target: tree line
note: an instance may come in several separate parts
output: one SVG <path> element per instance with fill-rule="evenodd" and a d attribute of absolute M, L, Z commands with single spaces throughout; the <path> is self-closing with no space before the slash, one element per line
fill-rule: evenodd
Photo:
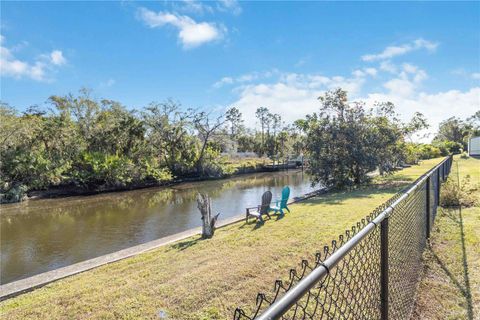
<path fill-rule="evenodd" d="M 386 102 L 369 106 L 356 102 L 349 102 L 345 91 L 340 89 L 327 92 L 319 98 L 320 108 L 318 112 L 286 125 L 280 115 L 273 113 L 266 107 L 259 107 L 255 114 L 259 127 L 254 129 L 246 127 L 240 111 L 235 106 L 216 116 L 197 109 L 187 108 L 172 100 L 151 104 L 139 110 L 131 109 L 115 101 L 94 99 L 88 90 L 82 89 L 78 95 L 54 96 L 49 98 L 50 108 L 46 111 L 33 106 L 22 113 L 5 103 L 0 103 L 0 157 L 0 187 L 3 201 L 18 201 L 29 190 L 72 187 L 90 190 L 102 190 L 158 184 L 189 177 L 202 178 L 222 177 L 235 172 L 224 155 L 240 152 L 254 152 L 260 157 L 266 156 L 275 161 L 285 159 L 290 155 L 305 155 L 313 182 L 327 186 L 342 187 L 365 183 L 368 179 L 368 173 L 377 169 L 383 174 L 391 172 L 399 165 L 460 151 L 465 145 L 468 136 L 479 133 L 479 112 L 465 121 L 454 118 L 443 121 L 433 144 L 420 144 L 412 142 L 412 135 L 429 126 L 424 116 L 417 112 L 408 124 L 401 122 L 393 104 Z"/>
<path fill-rule="evenodd" d="M 13 194 L 23 194 L 27 191 L 58 187 L 74 187 L 89 190 L 104 190 L 145 185 L 156 185 L 183 178 L 213 178 L 232 174 L 234 169 L 221 152 L 254 152 L 260 155 L 284 157 L 290 152 L 300 152 L 298 143 L 299 137 L 294 128 L 284 125 L 279 115 L 271 115 L 266 108 L 262 108 L 262 132 L 258 132 L 245 127 L 241 112 L 234 107 L 217 116 L 195 109 L 182 107 L 178 102 L 171 100 L 159 103 L 152 103 L 140 110 L 130 109 L 116 101 L 104 99 L 97 101 L 87 89 L 81 89 L 78 95 L 54 96 L 49 98 L 50 107 L 47 111 L 34 106 L 22 113 L 5 103 L 0 103 L 0 152 L 1 160 L 0 190 L 6 202 L 9 196 L 8 191 L 13 189 Z"/>

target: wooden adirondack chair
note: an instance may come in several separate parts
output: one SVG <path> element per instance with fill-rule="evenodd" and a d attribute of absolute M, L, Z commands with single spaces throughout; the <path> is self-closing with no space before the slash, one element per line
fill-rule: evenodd
<path fill-rule="evenodd" d="M 262 200 L 261 205 L 259 205 L 255 207 L 246 208 L 246 222 L 248 222 L 248 218 L 251 216 L 256 218 L 257 220 L 264 221 L 262 217 L 262 215 L 266 215 L 271 219 L 269 212 L 271 211 L 270 204 L 271 206 L 272 194 L 270 191 L 266 191 L 262 196 Z"/>
<path fill-rule="evenodd" d="M 275 206 L 271 207 L 271 210 L 275 213 L 279 212 L 283 215 L 284 213 L 283 209 L 286 209 L 289 213 L 290 211 L 287 205 L 290 193 L 290 188 L 287 186 L 285 186 L 282 190 L 282 198 L 279 200 L 275 201 Z"/>

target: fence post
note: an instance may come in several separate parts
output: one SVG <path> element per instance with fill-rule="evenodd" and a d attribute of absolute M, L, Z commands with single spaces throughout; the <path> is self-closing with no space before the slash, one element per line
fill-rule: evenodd
<path fill-rule="evenodd" d="M 388 320 L 388 266 L 389 265 L 388 260 L 388 222 L 389 218 L 387 217 L 381 222 L 380 229 L 380 247 L 381 252 L 380 263 L 381 263 L 380 270 L 380 282 L 381 293 L 380 291 L 381 299 L 381 320 Z"/>
<path fill-rule="evenodd" d="M 431 229 L 430 222 L 431 211 L 430 194 L 430 182 L 431 176 L 428 176 L 427 180 L 426 181 L 426 238 L 429 239 L 430 237 L 430 227 Z"/>
<path fill-rule="evenodd" d="M 445 180 L 445 165 L 444 167 L 445 161 L 444 164 L 443 162 L 441 166 L 442 176 L 442 182 L 446 181 Z"/>
<path fill-rule="evenodd" d="M 436 193 L 436 201 L 435 205 L 438 206 L 439 202 L 440 192 L 440 168 L 437 168 L 436 171 L 437 178 Z"/>

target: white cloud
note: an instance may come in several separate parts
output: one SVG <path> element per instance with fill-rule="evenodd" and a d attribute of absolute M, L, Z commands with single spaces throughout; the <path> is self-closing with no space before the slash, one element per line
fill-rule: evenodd
<path fill-rule="evenodd" d="M 365 68 L 361 69 L 358 69 L 353 71 L 352 74 L 353 75 L 356 77 L 364 77 L 368 75 L 374 77 L 377 75 L 377 69 L 373 68 Z"/>
<path fill-rule="evenodd" d="M 247 82 L 251 82 L 256 80 L 265 79 L 272 77 L 274 75 L 278 75 L 279 71 L 277 69 L 273 69 L 268 71 L 262 72 L 253 72 L 244 74 L 237 77 L 233 77 L 229 76 L 225 77 L 218 81 L 213 84 L 213 87 L 218 89 L 226 85 L 246 83 Z"/>
<path fill-rule="evenodd" d="M 178 29 L 178 38 L 185 48 L 190 48 L 197 47 L 203 44 L 217 40 L 222 38 L 224 34 L 227 31 L 225 27 L 218 26 L 214 23 L 202 22 L 197 22 L 188 16 L 175 14 L 176 13 L 162 12 L 155 12 L 141 7 L 138 11 L 138 17 L 147 25 L 152 28 L 162 27 L 166 25 L 170 25 Z"/>
<path fill-rule="evenodd" d="M 254 116 L 255 110 L 260 106 L 266 106 L 273 112 L 280 114 L 287 123 L 290 123 L 297 119 L 301 118 L 318 110 L 319 106 L 317 99 L 321 94 L 327 90 L 341 87 L 349 92 L 353 96 L 358 94 L 365 80 L 365 73 L 355 75 L 351 78 L 348 78 L 340 76 L 328 77 L 318 74 L 281 73 L 277 71 L 277 79 L 273 83 L 243 84 L 235 88 L 233 92 L 238 92 L 239 98 L 233 103 L 245 116 L 246 124 L 253 127 L 256 120 Z"/>
<path fill-rule="evenodd" d="M 404 63 L 399 67 L 390 65 L 391 69 L 389 69 L 389 73 L 395 73 L 395 78 L 390 79 L 383 84 L 383 87 L 388 90 L 389 95 L 396 96 L 405 97 L 409 97 L 415 94 L 418 90 L 420 88 L 421 82 L 425 80 L 428 76 L 426 72 L 422 69 L 415 65 L 408 63 Z"/>
<path fill-rule="evenodd" d="M 236 0 L 219 0 L 219 4 L 218 9 L 221 11 L 227 11 L 237 15 L 241 14 L 242 10 L 242 9 L 238 1 Z"/>
<path fill-rule="evenodd" d="M 395 104 L 399 113 L 404 121 L 408 121 L 414 112 L 420 112 L 424 114 L 428 120 L 430 128 L 420 133 L 417 139 L 427 134 L 427 138 L 420 139 L 421 141 L 428 142 L 433 138 L 433 134 L 438 130 L 438 126 L 440 122 L 452 116 L 456 116 L 461 118 L 465 118 L 470 116 L 480 109 L 480 87 L 474 87 L 466 91 L 454 90 L 443 91 L 431 94 L 423 92 L 410 96 L 404 95 L 405 96 L 388 93 L 371 93 L 361 100 L 366 101 L 368 105 L 376 101 L 389 101 Z"/>
<path fill-rule="evenodd" d="M 396 78 L 390 80 L 385 83 L 384 82 L 384 87 L 389 90 L 389 94 L 393 96 L 407 97 L 413 95 L 415 91 L 415 87 L 414 83 L 407 79 Z"/>
<path fill-rule="evenodd" d="M 255 110 L 261 106 L 268 107 L 271 112 L 279 113 L 287 123 L 291 123 L 295 120 L 317 111 L 320 105 L 317 98 L 326 91 L 339 87 L 348 91 L 350 100 L 365 101 L 369 107 L 378 101 L 390 101 L 394 103 L 403 120 L 407 122 L 416 111 L 422 112 L 427 118 L 431 127 L 413 139 L 420 141 L 429 141 L 437 130 L 440 122 L 448 117 L 455 116 L 464 118 L 470 116 L 480 108 L 480 87 L 475 87 L 464 91 L 452 90 L 428 93 L 421 90 L 422 83 L 427 77 L 426 71 L 413 64 L 405 63 L 399 66 L 395 66 L 396 72 L 392 78 L 386 80 L 381 88 L 375 87 L 368 93 L 362 93 L 364 85 L 368 80 L 374 80 L 373 75 L 378 75 L 378 70 L 357 69 L 353 71 L 351 77 L 335 76 L 331 77 L 319 74 L 282 73 L 277 71 L 274 80 L 269 83 L 263 78 L 244 83 L 236 82 L 236 78 L 226 77 L 223 82 L 238 84 L 232 91 L 238 94 L 237 99 L 230 105 L 236 105 L 245 116 L 246 124 L 252 127 L 256 125 Z M 426 133 L 429 138 L 423 138 Z"/>
<path fill-rule="evenodd" d="M 209 14 L 213 14 L 217 12 L 227 12 L 232 14 L 237 15 L 241 14 L 242 10 L 241 6 L 237 0 L 221 0 L 214 2 L 215 1 L 206 2 L 208 1 L 190 0 L 182 0 L 178 1 L 172 1 L 172 9 L 176 12 L 181 12 L 198 15 Z"/>
<path fill-rule="evenodd" d="M 398 79 L 389 80 L 385 84 L 387 91 L 383 92 L 374 91 L 368 94 L 359 96 L 358 90 L 362 85 L 362 81 L 353 84 L 353 80 L 340 77 L 331 77 L 308 75 L 296 75 L 290 74 L 282 81 L 270 84 L 264 83 L 242 86 L 237 100 L 230 105 L 235 105 L 245 116 L 246 124 L 252 127 L 256 126 L 255 110 L 260 106 L 266 106 L 273 112 L 280 114 L 286 123 L 291 123 L 296 120 L 318 111 L 320 106 L 317 98 L 327 90 L 331 89 L 340 84 L 339 80 L 350 81 L 350 88 L 357 87 L 357 94 L 349 94 L 350 100 L 365 101 L 369 107 L 378 101 L 389 101 L 394 103 L 403 121 L 408 121 L 416 111 L 422 112 L 427 118 L 431 128 L 421 132 L 414 140 L 428 142 L 437 130 L 440 122 L 448 117 L 455 116 L 465 118 L 475 113 L 480 108 L 480 87 L 475 87 L 466 91 L 454 90 L 443 91 L 434 93 L 418 92 L 413 81 Z"/>
<path fill-rule="evenodd" d="M 223 77 L 223 78 L 215 83 L 214 84 L 213 86 L 216 88 L 219 88 L 226 84 L 232 84 L 234 81 L 235 80 L 231 77 Z"/>
<path fill-rule="evenodd" d="M 111 78 L 110 77 L 107 81 L 101 82 L 100 83 L 100 87 L 112 87 L 116 83 L 115 79 Z"/>
<path fill-rule="evenodd" d="M 303 88 L 290 84 L 280 82 L 273 84 L 261 84 L 244 87 L 241 92 L 238 100 L 233 103 L 245 116 L 246 125 L 253 127 L 256 120 L 254 116 L 256 109 L 261 106 L 269 107 L 270 111 L 280 114 L 285 121 L 289 123 L 295 120 L 303 117 L 307 114 L 317 111 L 318 105 L 316 98 L 320 95 L 322 91 L 318 89 Z"/>
<path fill-rule="evenodd" d="M 392 62 L 388 60 L 386 61 L 382 61 L 380 64 L 380 70 L 385 71 L 391 73 L 397 73 L 397 68 L 394 64 L 390 63 Z"/>
<path fill-rule="evenodd" d="M 51 63 L 55 65 L 63 65 L 67 62 L 64 56 L 63 55 L 62 51 L 58 50 L 53 50 L 50 55 Z"/>
<path fill-rule="evenodd" d="M 4 36 L 0 36 L 0 76 L 11 77 L 18 79 L 29 78 L 38 81 L 49 81 L 53 80 L 47 75 L 55 70 L 54 68 L 65 64 L 66 60 L 61 50 L 55 50 L 48 54 L 40 55 L 34 62 L 22 61 L 14 56 L 12 49 L 2 46 L 5 40 Z"/>
<path fill-rule="evenodd" d="M 371 76 L 374 77 L 377 75 L 377 70 L 374 68 L 366 68 L 364 69 L 365 73 L 366 73 Z"/>
<path fill-rule="evenodd" d="M 426 40 L 420 38 L 409 43 L 397 46 L 389 46 L 384 49 L 381 53 L 375 54 L 371 54 L 363 55 L 361 60 L 369 62 L 371 61 L 386 60 L 393 58 L 393 57 L 403 55 L 412 51 L 421 49 L 425 49 L 431 52 L 435 51 L 438 46 L 438 43 L 433 42 Z"/>
<path fill-rule="evenodd" d="M 183 0 L 181 1 L 177 1 L 173 2 L 174 7 L 172 7 L 176 10 L 184 12 L 196 14 L 213 13 L 214 9 L 212 7 L 201 1 L 195 0 Z"/>
<path fill-rule="evenodd" d="M 468 79 L 479 80 L 480 80 L 480 72 L 475 72 L 471 73 L 467 72 L 468 71 L 463 68 L 458 68 L 451 71 L 451 74 L 457 76 Z"/>

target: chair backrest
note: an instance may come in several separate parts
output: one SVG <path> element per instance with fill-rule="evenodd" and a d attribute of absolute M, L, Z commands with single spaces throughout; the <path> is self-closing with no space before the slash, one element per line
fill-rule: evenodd
<path fill-rule="evenodd" d="M 282 208 L 285 208 L 287 204 L 289 198 L 290 192 L 290 188 L 287 186 L 285 186 L 282 190 L 282 198 L 280 204 Z"/>
<path fill-rule="evenodd" d="M 272 194 L 270 191 L 266 191 L 262 196 L 262 201 L 260 209 L 260 214 L 266 214 L 270 210 L 270 206 L 272 198 Z"/>

